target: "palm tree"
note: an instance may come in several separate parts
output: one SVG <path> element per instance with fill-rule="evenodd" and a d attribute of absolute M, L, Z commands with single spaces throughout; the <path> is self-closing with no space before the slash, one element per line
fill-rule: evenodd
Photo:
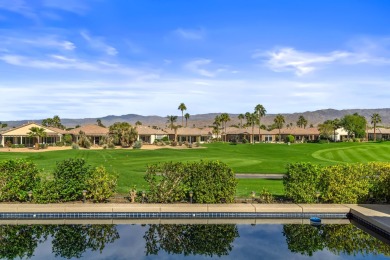
<path fill-rule="evenodd" d="M 187 113 L 184 115 L 186 122 L 186 128 L 187 126 L 187 122 L 190 117 L 190 115 L 191 114 Z"/>
<path fill-rule="evenodd" d="M 183 112 L 184 110 L 188 110 L 187 109 L 184 103 L 181 103 L 178 108 L 178 110 L 181 110 L 182 114 L 182 127 L 183 125 L 183 121 L 184 117 Z"/>
<path fill-rule="evenodd" d="M 284 123 L 285 123 L 285 119 L 283 115 L 279 114 L 274 118 L 274 122 L 277 127 L 279 130 L 279 141 L 281 141 L 281 129 Z"/>
<path fill-rule="evenodd" d="M 251 126 L 252 127 L 251 142 L 253 145 L 254 143 L 254 127 L 257 121 L 257 115 L 255 113 L 251 113 L 247 112 L 246 114 L 245 112 L 246 121 L 247 119 L 247 124 Z"/>
<path fill-rule="evenodd" d="M 229 116 L 230 115 L 226 113 L 222 113 L 220 116 L 220 119 L 223 124 L 225 135 L 225 143 L 226 141 L 226 123 L 231 120 Z"/>
<path fill-rule="evenodd" d="M 301 128 L 304 126 L 306 127 L 307 123 L 307 121 L 304 116 L 300 115 L 302 116 L 299 116 L 298 121 L 296 123 L 297 126 Z"/>
<path fill-rule="evenodd" d="M 255 109 L 255 113 L 257 113 L 258 119 L 258 123 L 257 121 L 259 128 L 259 141 L 260 143 L 262 139 L 261 138 L 261 126 L 260 128 L 261 122 L 261 117 L 265 116 L 266 112 L 267 112 L 263 105 L 259 104 L 257 105 L 256 105 Z"/>
<path fill-rule="evenodd" d="M 36 138 L 37 138 L 37 143 L 35 144 L 39 144 L 39 139 L 40 137 L 44 137 L 48 134 L 46 133 L 44 128 L 36 127 L 31 127 L 29 130 L 31 131 L 27 133 L 29 137 Z M 39 150 L 39 146 L 37 146 L 38 148 Z"/>
<path fill-rule="evenodd" d="M 240 121 L 240 128 L 244 127 L 243 126 L 242 123 L 242 121 L 245 117 L 244 114 L 240 114 L 239 113 L 238 118 Z"/>
<path fill-rule="evenodd" d="M 376 127 L 377 123 L 381 123 L 382 121 L 381 122 L 381 117 L 378 113 L 374 113 L 371 117 L 371 124 L 373 124 L 374 128 L 374 141 L 376 141 Z"/>
<path fill-rule="evenodd" d="M 174 124 L 177 120 L 178 117 L 173 115 L 168 115 L 167 118 L 167 120 L 168 118 L 167 123 L 169 123 L 171 130 L 174 128 Z"/>
<path fill-rule="evenodd" d="M 213 123 L 214 127 L 213 132 L 217 134 L 217 139 L 218 141 L 219 132 L 219 128 L 221 124 L 221 120 L 220 116 L 217 115 L 215 118 Z"/>
<path fill-rule="evenodd" d="M 105 124 L 104 126 L 101 120 L 102 119 L 97 119 L 96 121 L 98 126 L 103 127 L 105 127 Z"/>

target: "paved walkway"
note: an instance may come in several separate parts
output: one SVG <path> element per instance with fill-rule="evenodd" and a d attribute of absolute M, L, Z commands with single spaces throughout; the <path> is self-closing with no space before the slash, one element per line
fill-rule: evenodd
<path fill-rule="evenodd" d="M 0 204 L 0 213 L 86 213 L 90 212 L 109 213 L 119 213 L 123 212 L 138 213 L 146 212 L 153 213 L 175 212 L 176 213 L 200 213 L 204 212 L 227 213 L 318 213 L 351 213 L 368 222 L 390 233 L 390 205 L 378 205 L 368 204 L 364 205 L 348 204 L 251 204 L 135 204 L 129 203 L 115 204 L 111 203 L 103 204 L 82 203 L 48 204 L 42 204 L 16 203 L 14 204 Z M 212 223 L 214 220 L 200 219 L 194 221 Z M 168 222 L 177 223 L 179 221 L 189 221 L 187 220 L 164 220 Z M 256 224 L 266 221 L 276 221 L 274 220 L 254 220 Z M 237 221 L 230 219 L 226 219 L 225 222 L 237 223 Z M 293 223 L 297 221 L 303 222 L 303 220 L 290 220 L 286 223 Z M 20 220 L 1 220 L 0 223 L 12 221 L 22 221 Z M 90 223 L 102 220 L 86 220 Z M 124 220 L 128 223 L 136 220 Z M 116 220 L 106 220 L 114 223 Z M 64 220 L 56 220 L 59 221 L 69 223 Z M 162 220 L 154 220 L 160 223 Z M 72 220 L 80 222 L 82 220 Z"/>

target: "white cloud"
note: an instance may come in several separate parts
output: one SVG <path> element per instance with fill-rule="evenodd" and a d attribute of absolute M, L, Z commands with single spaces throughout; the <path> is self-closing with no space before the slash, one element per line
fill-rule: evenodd
<path fill-rule="evenodd" d="M 50 48 L 54 48 L 58 50 L 62 50 L 71 51 L 77 48 L 74 43 L 70 41 L 66 40 L 60 39 L 61 37 L 54 35 L 42 35 L 38 37 L 35 36 L 31 38 L 23 37 L 4 36 L 0 36 L 0 47 L 3 46 L 13 50 L 22 49 L 26 49 L 27 44 L 29 48 L 33 47 L 39 49 Z"/>
<path fill-rule="evenodd" d="M 61 0 L 44 0 L 43 2 L 43 6 L 48 8 L 57 9 L 69 12 L 75 13 L 81 15 L 85 14 L 88 9 L 88 6 L 84 3 L 86 3 L 86 1 L 74 0 L 65 0 L 67 1 Z"/>
<path fill-rule="evenodd" d="M 184 68 L 196 74 L 206 77 L 215 77 L 218 73 L 226 71 L 226 69 L 224 68 L 219 68 L 209 69 L 203 68 L 208 65 L 211 65 L 212 60 L 207 59 L 198 59 L 189 62 L 184 65 Z"/>
<path fill-rule="evenodd" d="M 215 71 L 211 71 L 204 68 L 203 67 L 210 64 L 212 61 L 208 59 L 198 59 L 187 63 L 186 65 L 185 63 L 185 68 L 190 71 L 196 74 L 207 77 L 213 77 L 215 76 L 217 72 Z"/>
<path fill-rule="evenodd" d="M 204 38 L 204 34 L 205 34 L 203 30 L 199 30 L 185 29 L 179 28 L 175 30 L 174 29 L 174 34 L 182 38 L 190 40 L 200 40 Z"/>
<path fill-rule="evenodd" d="M 141 78 L 143 79 L 152 78 L 156 78 L 159 76 L 155 72 L 151 72 L 138 70 L 121 64 L 112 63 L 108 63 L 104 61 L 89 61 L 79 60 L 74 58 L 70 58 L 60 55 L 54 54 L 45 59 L 40 59 L 32 57 L 19 55 L 14 55 L 7 54 L 0 56 L 0 60 L 8 64 L 16 66 L 32 68 L 37 69 L 42 69 L 51 70 L 49 69 L 78 70 L 84 71 L 97 72 L 107 74 L 118 74 Z"/>
<path fill-rule="evenodd" d="M 35 19 L 38 17 L 37 16 L 32 8 L 23 0 L 3 0 L 1 1 L 0 2 L 0 9 L 2 9 L 16 13 L 29 18 Z"/>
<path fill-rule="evenodd" d="M 118 55 L 118 51 L 113 47 L 105 43 L 103 38 L 99 37 L 91 37 L 87 32 L 83 31 L 80 33 L 83 38 L 89 43 L 91 47 L 97 50 L 102 51 L 109 55 L 114 56 Z"/>
<path fill-rule="evenodd" d="M 262 56 L 267 56 L 266 64 L 270 69 L 277 72 L 286 71 L 293 71 L 296 75 L 301 76 L 317 70 L 320 66 L 342 60 L 352 56 L 352 53 L 339 51 L 336 51 L 325 54 L 321 54 L 298 51 L 292 48 L 280 48 L 275 50 L 264 53 L 258 52 L 253 55 L 253 58 L 258 58 Z"/>

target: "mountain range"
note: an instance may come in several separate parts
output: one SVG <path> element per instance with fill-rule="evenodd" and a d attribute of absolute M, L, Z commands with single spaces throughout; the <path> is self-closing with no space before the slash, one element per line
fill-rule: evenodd
<path fill-rule="evenodd" d="M 381 116 L 382 120 L 381 126 L 390 127 L 390 108 L 381 108 L 379 109 L 347 109 L 343 110 L 327 109 L 297 113 L 281 113 L 285 118 L 286 124 L 291 122 L 295 125 L 300 115 L 305 117 L 308 122 L 308 126 L 312 124 L 316 126 L 328 119 L 332 120 L 336 118 L 341 118 L 346 115 L 356 113 L 365 117 L 370 124 L 372 114 L 377 113 Z M 156 116 L 145 116 L 134 114 L 128 114 L 119 116 L 111 115 L 99 118 L 85 118 L 73 119 L 61 118 L 61 123 L 67 127 L 74 127 L 77 125 L 96 124 L 97 119 L 100 119 L 103 124 L 107 126 L 111 125 L 116 122 L 127 122 L 134 124 L 139 121 L 146 126 L 156 126 L 164 128 L 168 125 L 166 117 Z M 188 127 L 206 127 L 212 125 L 215 116 L 222 114 L 220 113 L 210 113 L 206 114 L 202 114 L 190 115 L 188 122 Z M 7 123 L 9 127 L 12 127 L 31 122 L 41 123 L 42 119 L 36 120 L 3 121 L 3 123 Z M 268 125 L 272 124 L 276 114 L 268 114 L 261 118 L 261 124 Z M 229 114 L 231 120 L 227 124 L 228 126 L 233 125 L 237 125 L 241 122 L 238 118 L 238 114 Z M 179 114 L 177 120 L 177 124 L 181 125 L 181 114 L 179 110 Z M 245 118 L 242 122 L 245 123 Z"/>

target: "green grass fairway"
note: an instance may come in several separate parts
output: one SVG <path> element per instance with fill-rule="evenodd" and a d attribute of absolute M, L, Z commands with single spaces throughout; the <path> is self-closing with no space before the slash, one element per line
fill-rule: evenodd
<path fill-rule="evenodd" d="M 69 150 L 33 153 L 22 153 L 0 152 L 0 160 L 19 158 L 25 158 L 33 161 L 43 170 L 43 174 L 50 172 L 54 167 L 56 162 L 69 158 L 85 158 L 89 164 L 96 166 L 102 165 L 119 175 L 118 192 L 126 194 L 131 186 L 136 185 L 138 189 L 146 189 L 146 184 L 143 178 L 147 164 L 169 161 L 194 161 L 202 159 L 207 160 L 218 160 L 226 163 L 237 173 L 284 173 L 287 164 L 294 162 L 309 162 L 328 165 L 345 162 L 390 161 L 390 141 L 381 143 L 340 143 L 318 144 L 293 144 L 289 146 L 285 144 L 244 144 L 232 145 L 225 143 L 206 144 L 204 149 L 181 149 L 138 150 L 128 149 L 100 150 Z M 239 180 L 238 195 L 245 195 L 253 189 L 259 192 L 263 184 L 267 184 L 267 189 L 276 194 L 283 193 L 281 181 L 257 180 Z"/>

